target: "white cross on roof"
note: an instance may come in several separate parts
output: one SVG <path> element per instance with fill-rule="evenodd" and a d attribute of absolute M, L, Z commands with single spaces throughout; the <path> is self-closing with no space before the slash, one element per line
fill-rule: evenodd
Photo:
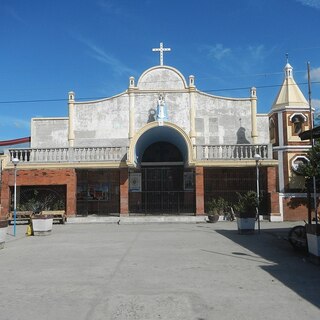
<path fill-rule="evenodd" d="M 162 67 L 163 63 L 163 52 L 167 51 L 171 51 L 171 48 L 165 48 L 164 49 L 163 44 L 161 41 L 160 46 L 160 48 L 153 48 L 152 51 L 159 51 L 160 53 L 160 64 Z"/>

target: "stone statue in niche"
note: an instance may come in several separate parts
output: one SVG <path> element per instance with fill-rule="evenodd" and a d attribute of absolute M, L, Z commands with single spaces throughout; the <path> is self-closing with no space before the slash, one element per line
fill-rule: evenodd
<path fill-rule="evenodd" d="M 168 117 L 167 108 L 164 98 L 165 97 L 161 94 L 160 93 L 157 106 L 156 119 L 159 123 L 159 125 L 163 125 L 164 120 L 165 121 L 168 121 Z"/>

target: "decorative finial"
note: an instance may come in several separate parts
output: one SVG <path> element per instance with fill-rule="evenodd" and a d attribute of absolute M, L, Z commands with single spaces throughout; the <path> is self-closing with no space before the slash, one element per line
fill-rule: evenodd
<path fill-rule="evenodd" d="M 163 52 L 167 51 L 171 51 L 171 48 L 165 48 L 164 49 L 163 44 L 161 41 L 160 46 L 160 48 L 153 48 L 152 51 L 156 51 L 160 52 L 160 64 L 162 67 L 163 63 Z"/>
<path fill-rule="evenodd" d="M 289 61 L 289 55 L 290 54 L 286 53 L 286 62 L 288 65 Z"/>

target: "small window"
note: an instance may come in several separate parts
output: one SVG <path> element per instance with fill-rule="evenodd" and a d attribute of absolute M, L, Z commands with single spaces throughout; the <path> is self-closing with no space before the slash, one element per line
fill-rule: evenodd
<path fill-rule="evenodd" d="M 302 131 L 303 125 L 305 121 L 305 117 L 301 114 L 294 114 L 296 115 L 292 116 L 291 121 L 293 124 L 293 133 L 297 135 L 301 133 Z"/>
<path fill-rule="evenodd" d="M 271 141 L 275 139 L 275 124 L 273 119 L 270 119 L 269 124 L 269 133 L 270 139 Z"/>
<path fill-rule="evenodd" d="M 292 160 L 291 167 L 292 165 L 292 170 L 297 174 L 299 174 L 299 170 L 298 169 L 300 165 L 307 164 L 309 161 L 307 157 L 303 156 L 297 156 Z"/>

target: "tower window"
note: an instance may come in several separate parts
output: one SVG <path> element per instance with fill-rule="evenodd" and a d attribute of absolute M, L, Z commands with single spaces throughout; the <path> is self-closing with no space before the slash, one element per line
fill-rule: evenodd
<path fill-rule="evenodd" d="M 269 131 L 270 141 L 273 141 L 275 138 L 275 124 L 273 119 L 270 119 L 269 124 Z"/>
<path fill-rule="evenodd" d="M 296 135 L 300 134 L 303 130 L 303 126 L 306 120 L 306 117 L 304 115 L 300 114 L 295 114 L 290 118 L 292 125 L 293 123 L 293 133 Z"/>

